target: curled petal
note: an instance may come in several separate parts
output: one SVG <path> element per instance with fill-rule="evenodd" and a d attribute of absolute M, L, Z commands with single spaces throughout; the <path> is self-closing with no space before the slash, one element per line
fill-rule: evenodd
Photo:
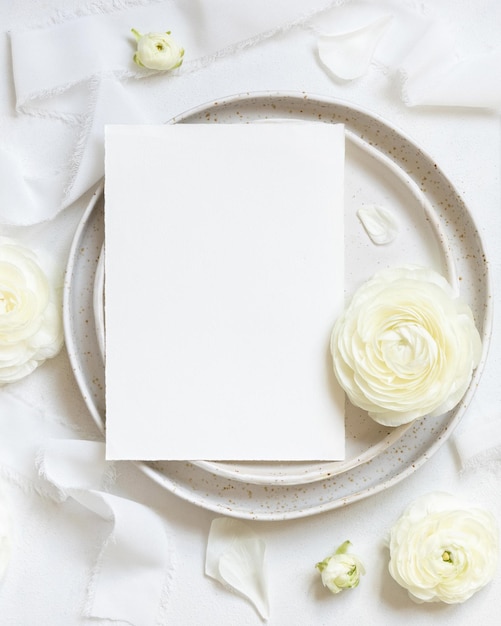
<path fill-rule="evenodd" d="M 267 619 L 269 615 L 269 604 L 264 564 L 265 550 L 265 544 L 252 530 L 249 526 L 240 521 L 227 518 L 217 518 L 212 521 L 207 545 L 205 570 L 206 574 L 250 600 L 263 618 Z"/>
<path fill-rule="evenodd" d="M 320 59 L 327 69 L 336 77 L 346 80 L 351 80 L 362 76 L 367 70 L 375 49 L 393 16 L 387 15 L 360 29 L 353 31 L 339 34 L 325 35 L 321 36 L 318 41 L 318 50 Z"/>
<path fill-rule="evenodd" d="M 398 225 L 394 216 L 389 210 L 379 206 L 374 205 L 361 207 L 356 213 L 373 243 L 380 245 L 391 243 L 398 236 Z"/>

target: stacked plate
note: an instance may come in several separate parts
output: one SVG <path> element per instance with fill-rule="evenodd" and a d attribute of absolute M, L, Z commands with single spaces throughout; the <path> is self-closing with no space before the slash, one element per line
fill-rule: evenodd
<path fill-rule="evenodd" d="M 484 359 L 487 352 L 491 329 L 488 266 L 477 229 L 464 203 L 435 163 L 409 139 L 378 117 L 346 103 L 303 94 L 259 93 L 239 95 L 205 105 L 173 119 L 170 123 L 253 123 L 289 120 L 344 124 L 346 136 L 345 206 L 346 291 L 348 295 L 379 269 L 411 263 L 432 267 L 447 277 L 461 291 L 461 296 L 471 307 L 484 343 Z M 193 503 L 221 514 L 250 519 L 277 520 L 306 516 L 342 506 L 382 490 L 403 479 L 426 461 L 445 441 L 463 414 L 478 383 L 483 367 L 483 358 L 464 399 L 455 409 L 436 419 L 425 418 L 392 430 L 377 424 L 362 411 L 348 404 L 346 408 L 346 460 L 326 463 L 283 463 L 191 461 L 138 462 L 138 466 L 149 476 L 168 490 Z M 103 256 L 104 234 L 104 199 L 102 185 L 94 194 L 75 234 L 66 276 L 64 309 L 66 341 L 75 376 L 93 419 L 105 432 L 104 333 L 104 279 Z M 377 245 L 372 242 L 357 216 L 357 210 L 369 206 L 380 206 L 392 213 L 398 224 L 398 235 L 389 245 Z"/>

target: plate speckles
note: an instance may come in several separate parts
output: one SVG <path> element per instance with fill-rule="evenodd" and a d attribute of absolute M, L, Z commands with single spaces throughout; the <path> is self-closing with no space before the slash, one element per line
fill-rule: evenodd
<path fill-rule="evenodd" d="M 238 95 L 199 107 L 173 119 L 170 123 L 254 123 L 261 120 L 297 119 L 319 123 L 345 123 L 347 132 L 346 193 L 346 240 L 347 262 L 346 285 L 348 294 L 380 268 L 411 262 L 426 264 L 443 273 L 460 289 L 461 297 L 471 306 L 484 343 L 484 357 L 463 400 L 454 410 L 439 418 L 425 418 L 400 429 L 383 429 L 355 407 L 347 406 L 347 461 L 338 463 L 268 464 L 253 463 L 175 462 L 137 463 L 143 472 L 169 491 L 194 504 L 221 514 L 250 519 L 279 520 L 302 517 L 345 506 L 389 487 L 412 473 L 436 452 L 449 436 L 467 408 L 480 378 L 490 337 L 492 317 L 488 265 L 477 228 L 461 198 L 433 160 L 410 140 L 379 117 L 346 103 L 300 93 L 263 93 Z M 94 303 L 94 282 L 103 240 L 103 197 L 101 188 L 96 191 L 75 235 L 65 282 L 64 314 L 66 341 L 75 376 L 93 419 L 105 433 L 104 365 L 95 328 Z M 382 249 L 369 241 L 356 217 L 356 209 L 361 202 L 381 204 L 396 212 L 402 227 L 396 240 Z"/>

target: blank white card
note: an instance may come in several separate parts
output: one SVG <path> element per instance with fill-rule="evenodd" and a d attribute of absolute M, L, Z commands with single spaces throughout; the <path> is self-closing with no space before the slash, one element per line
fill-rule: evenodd
<path fill-rule="evenodd" d="M 111 125 L 106 130 L 105 197 L 106 436 L 107 459 L 152 460 L 339 460 L 344 458 L 344 396 L 333 375 L 328 343 L 334 321 L 343 308 L 344 292 L 343 178 L 344 168 L 344 129 L 342 125 L 279 122 L 262 124 L 190 124 L 138 126 Z"/>

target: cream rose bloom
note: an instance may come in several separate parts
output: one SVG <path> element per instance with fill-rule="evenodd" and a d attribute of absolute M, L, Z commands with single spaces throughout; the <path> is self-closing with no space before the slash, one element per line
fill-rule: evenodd
<path fill-rule="evenodd" d="M 0 384 L 17 381 L 29 374 L 39 365 L 59 352 L 63 343 L 63 335 L 61 315 L 61 304 L 40 266 L 34 253 L 26 248 L 7 238 L 0 238 Z"/>
<path fill-rule="evenodd" d="M 381 271 L 357 290 L 347 308 L 335 324 L 331 338 L 331 350 L 336 377 L 352 403 L 367 411 L 374 420 L 387 426 L 397 426 L 426 415 L 437 416 L 453 408 L 461 399 L 469 385 L 473 371 L 480 361 L 482 345 L 470 308 L 457 297 L 445 278 L 433 270 L 412 266 Z"/>
<path fill-rule="evenodd" d="M 394 580 L 408 590 L 409 596 L 418 603 L 431 602 L 462 603 L 492 580 L 497 567 L 499 551 L 499 532 L 492 514 L 462 501 L 447 493 L 436 492 L 421 497 L 411 504 L 390 531 L 389 545 L 390 553 L 389 571 Z"/>
<path fill-rule="evenodd" d="M 323 585 L 331 591 L 331 593 L 336 594 L 346 589 L 358 587 L 361 576 L 365 574 L 365 569 L 359 557 L 353 554 L 348 554 L 348 549 L 351 545 L 351 541 L 345 541 L 336 551 L 333 555 L 316 564 L 316 568 L 320 571 Z"/>
<path fill-rule="evenodd" d="M 151 32 L 143 35 L 135 29 L 131 29 L 137 41 L 137 50 L 133 58 L 134 62 L 138 65 L 149 69 L 165 71 L 174 69 L 180 66 L 183 62 L 184 50 L 172 37 L 170 31 L 163 33 Z"/>

